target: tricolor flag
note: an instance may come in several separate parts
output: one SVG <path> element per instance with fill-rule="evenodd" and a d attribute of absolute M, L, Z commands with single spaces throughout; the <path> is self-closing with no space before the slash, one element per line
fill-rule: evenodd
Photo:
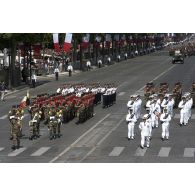
<path fill-rule="evenodd" d="M 24 97 L 20 103 L 20 108 L 25 108 L 25 107 L 30 105 L 30 99 L 29 90 L 27 90 L 27 93 L 25 97 L 24 95 Z"/>
<path fill-rule="evenodd" d="M 83 37 L 81 46 L 82 46 L 83 49 L 87 49 L 89 45 L 89 41 L 90 35 L 89 34 L 85 34 L 87 35 Z"/>
<path fill-rule="evenodd" d="M 61 51 L 59 46 L 59 42 L 58 33 L 54 33 L 53 36 L 54 48 L 55 52 L 60 52 Z"/>
<path fill-rule="evenodd" d="M 72 33 L 66 33 L 64 45 L 64 50 L 65 52 L 69 52 L 71 47 L 72 35 Z"/>

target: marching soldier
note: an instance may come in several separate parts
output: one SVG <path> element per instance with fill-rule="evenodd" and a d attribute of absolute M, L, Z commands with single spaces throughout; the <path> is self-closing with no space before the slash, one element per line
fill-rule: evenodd
<path fill-rule="evenodd" d="M 12 149 L 15 150 L 15 149 L 19 149 L 20 147 L 20 126 L 19 119 L 17 117 L 13 117 L 12 119 L 11 117 L 12 134 L 13 140 L 12 138 L 13 142 Z"/>
<path fill-rule="evenodd" d="M 167 141 L 169 138 L 169 124 L 171 120 L 171 116 L 170 113 L 169 113 L 167 108 L 165 107 L 163 110 L 163 112 L 160 117 L 160 120 L 162 124 L 162 136 L 161 138 L 164 142 L 165 138 Z"/>
<path fill-rule="evenodd" d="M 55 111 L 52 111 L 52 112 L 49 118 L 48 131 L 49 129 L 49 136 L 50 140 L 57 138 L 56 137 L 56 133 L 58 121 L 57 120 Z"/>
<path fill-rule="evenodd" d="M 165 106 L 168 110 L 168 112 L 171 116 L 172 118 L 173 114 L 173 109 L 175 102 L 173 98 L 172 94 L 166 94 L 161 105 L 162 108 L 165 108 Z"/>
<path fill-rule="evenodd" d="M 155 128 L 155 127 L 158 128 L 158 120 L 160 116 L 161 112 L 161 110 L 160 106 L 157 102 L 157 99 L 154 99 L 151 105 L 150 109 L 152 121 L 152 127 Z"/>
<path fill-rule="evenodd" d="M 35 139 L 39 137 L 40 137 L 40 128 L 39 130 L 40 119 L 41 117 L 39 113 L 38 112 L 36 113 L 35 114 L 32 120 L 29 121 L 30 130 L 29 135 L 29 140 L 32 140 L 33 138 Z"/>
<path fill-rule="evenodd" d="M 12 127 L 13 127 L 11 123 L 11 120 L 16 116 L 16 112 L 17 112 L 16 106 L 12 106 L 12 108 L 9 112 L 8 114 L 8 118 L 10 122 L 10 140 L 14 139 L 13 138 L 12 133 Z"/>
<path fill-rule="evenodd" d="M 151 115 L 150 110 L 149 108 L 146 108 L 147 116 L 147 122 L 148 122 L 150 127 L 149 130 L 149 138 L 151 141 L 152 137 L 152 119 Z"/>
<path fill-rule="evenodd" d="M 192 114 L 191 111 L 193 104 L 193 100 L 190 93 L 188 93 L 186 94 L 187 102 L 187 106 L 188 104 L 187 109 L 188 107 L 187 114 L 187 121 L 190 121 L 188 120 L 190 119 Z M 189 122 L 187 122 L 187 123 L 188 123 Z"/>
<path fill-rule="evenodd" d="M 182 96 L 182 99 L 179 104 L 178 107 L 180 110 L 180 126 L 184 125 L 185 126 L 187 125 L 188 119 L 188 115 L 187 117 L 188 112 L 187 114 L 188 110 L 188 106 L 186 98 L 186 96 Z"/>
<path fill-rule="evenodd" d="M 148 115 L 146 114 L 145 114 L 142 119 L 144 120 L 141 122 L 140 121 L 139 128 L 141 131 L 141 142 L 140 146 L 143 150 L 146 142 L 146 147 L 149 148 L 150 146 L 150 141 L 149 137 L 150 133 L 150 125 L 148 121 L 147 123 L 147 119 Z"/>
<path fill-rule="evenodd" d="M 22 121 L 24 117 L 24 110 L 20 107 L 16 106 L 18 107 L 17 110 L 16 115 L 18 118 L 18 122 L 20 126 L 20 136 L 22 137 L 23 136 L 22 131 Z"/>
<path fill-rule="evenodd" d="M 142 101 L 140 97 L 140 95 L 136 95 L 136 98 L 134 104 L 135 104 L 134 107 L 134 111 L 136 116 L 136 120 L 138 120 L 140 117 L 141 113 L 141 109 Z"/>
<path fill-rule="evenodd" d="M 60 130 L 62 122 L 62 110 L 60 109 L 58 109 L 57 113 L 56 111 L 57 125 L 57 135 L 59 139 L 61 135 L 61 130 Z"/>
<path fill-rule="evenodd" d="M 126 121 L 128 125 L 128 140 L 132 139 L 133 141 L 134 137 L 134 128 L 136 120 L 136 117 L 134 113 L 133 114 L 133 109 L 129 109 L 129 111 L 126 117 Z"/>

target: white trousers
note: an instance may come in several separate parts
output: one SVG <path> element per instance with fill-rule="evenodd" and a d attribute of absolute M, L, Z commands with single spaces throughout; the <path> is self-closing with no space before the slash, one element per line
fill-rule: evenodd
<path fill-rule="evenodd" d="M 162 138 L 166 138 L 165 137 L 169 138 L 169 124 L 163 123 L 162 126 Z"/>
<path fill-rule="evenodd" d="M 158 117 L 154 114 L 153 113 L 151 117 L 152 121 L 152 127 L 158 127 L 158 123 L 159 125 L 158 121 Z"/>
<path fill-rule="evenodd" d="M 128 126 L 128 138 L 133 137 L 134 137 L 134 124 L 129 123 Z"/>
<path fill-rule="evenodd" d="M 148 136 L 141 134 L 141 145 L 143 148 L 145 144 L 145 142 L 148 147 L 150 143 L 150 140 Z"/>
<path fill-rule="evenodd" d="M 181 110 L 180 113 L 180 124 L 183 124 L 183 122 L 185 126 L 186 125 L 188 121 L 188 112 L 186 111 Z"/>

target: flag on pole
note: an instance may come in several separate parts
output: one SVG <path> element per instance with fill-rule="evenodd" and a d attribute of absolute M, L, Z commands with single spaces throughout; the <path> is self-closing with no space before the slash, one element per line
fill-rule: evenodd
<path fill-rule="evenodd" d="M 59 46 L 59 42 L 58 33 L 54 33 L 53 36 L 54 48 L 55 52 L 60 52 L 61 51 Z"/>
<path fill-rule="evenodd" d="M 64 52 L 69 52 L 71 47 L 72 35 L 72 33 L 66 33 L 64 45 Z"/>
<path fill-rule="evenodd" d="M 87 35 L 83 37 L 81 46 L 82 46 L 83 49 L 87 49 L 89 45 L 89 41 L 90 35 L 89 34 L 85 34 Z"/>

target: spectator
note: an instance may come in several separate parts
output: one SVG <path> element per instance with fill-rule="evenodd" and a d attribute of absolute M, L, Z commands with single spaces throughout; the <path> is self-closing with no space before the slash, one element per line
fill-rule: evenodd
<path fill-rule="evenodd" d="M 5 95 L 5 88 L 6 90 L 5 84 L 6 83 L 2 82 L 0 87 L 1 95 L 1 101 L 5 101 L 4 97 Z"/>
<path fill-rule="evenodd" d="M 87 69 L 87 71 L 90 71 L 91 67 L 91 63 L 89 59 L 86 63 Z"/>
<path fill-rule="evenodd" d="M 57 82 L 59 75 L 59 68 L 57 66 L 54 70 L 54 72 L 56 80 Z"/>
<path fill-rule="evenodd" d="M 36 73 L 33 73 L 32 78 L 32 85 L 34 89 L 36 85 L 37 78 L 35 74 Z"/>
<path fill-rule="evenodd" d="M 69 64 L 67 69 L 69 73 L 69 77 L 72 76 L 73 67 L 70 63 L 70 66 Z"/>

